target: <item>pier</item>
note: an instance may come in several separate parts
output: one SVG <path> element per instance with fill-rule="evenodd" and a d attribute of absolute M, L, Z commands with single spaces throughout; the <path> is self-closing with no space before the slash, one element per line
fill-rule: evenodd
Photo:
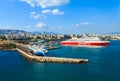
<path fill-rule="evenodd" d="M 38 56 L 29 54 L 28 48 L 25 47 L 25 46 L 18 44 L 16 44 L 17 49 L 16 47 L 16 49 L 21 55 L 27 59 L 32 61 L 46 63 L 44 62 L 55 63 L 73 63 L 77 64 L 82 63 L 87 63 L 88 61 L 88 59 L 80 59 L 70 58 L 66 58 L 54 57 L 50 57 L 44 56 L 46 57 L 40 56 Z"/>

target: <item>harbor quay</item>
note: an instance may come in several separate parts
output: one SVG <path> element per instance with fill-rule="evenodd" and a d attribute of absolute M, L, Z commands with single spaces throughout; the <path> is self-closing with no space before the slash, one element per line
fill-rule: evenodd
<path fill-rule="evenodd" d="M 12 50 L 12 49 L 16 50 L 24 57 L 28 60 L 32 61 L 46 63 L 44 62 L 55 63 L 77 63 L 75 64 L 83 63 L 87 63 L 88 61 L 88 59 L 73 58 L 68 58 L 58 57 L 54 57 L 42 56 L 38 56 L 35 54 L 30 52 L 28 47 L 29 46 L 18 43 L 11 44 L 11 41 L 8 42 L 4 41 L 5 42 L 1 41 L 1 49 L 4 50 L 4 49 L 7 50 Z M 49 48 L 48 50 L 59 48 L 60 47 L 51 47 L 53 48 Z"/>
<path fill-rule="evenodd" d="M 22 56 L 31 61 L 39 62 L 46 63 L 46 62 L 51 63 L 76 63 L 74 64 L 87 63 L 88 61 L 88 59 L 84 59 L 72 58 L 63 58 L 57 57 L 53 57 L 43 56 L 45 57 L 41 56 L 37 56 L 33 54 L 29 53 L 28 48 L 25 48 L 27 47 L 21 44 L 16 44 L 16 49 Z"/>

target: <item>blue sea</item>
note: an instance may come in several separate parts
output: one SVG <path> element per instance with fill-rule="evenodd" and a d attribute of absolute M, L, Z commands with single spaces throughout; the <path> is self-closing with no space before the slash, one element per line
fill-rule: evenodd
<path fill-rule="evenodd" d="M 74 47 L 68 46 L 63 46 L 62 48 L 53 50 L 49 50 L 47 56 L 63 57 L 76 58 L 86 58 L 90 61 L 86 64 L 68 64 L 50 63 L 45 63 L 33 62 L 29 61 L 24 58 L 16 51 L 12 51 L 0 50 L 0 81 L 120 81 L 120 41 L 116 40 L 118 41 L 113 41 L 112 40 L 110 46 L 106 47 L 100 47 L 95 48 L 91 47 L 78 47 L 72 46 Z"/>

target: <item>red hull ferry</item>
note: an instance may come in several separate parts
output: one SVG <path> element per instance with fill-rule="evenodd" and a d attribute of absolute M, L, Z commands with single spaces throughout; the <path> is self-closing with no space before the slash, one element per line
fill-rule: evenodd
<path fill-rule="evenodd" d="M 80 38 L 72 37 L 73 38 L 65 41 L 62 41 L 61 44 L 64 45 L 85 45 L 98 46 L 107 46 L 111 43 L 108 41 L 104 41 L 99 39 L 101 38 L 95 37 L 84 37 Z"/>

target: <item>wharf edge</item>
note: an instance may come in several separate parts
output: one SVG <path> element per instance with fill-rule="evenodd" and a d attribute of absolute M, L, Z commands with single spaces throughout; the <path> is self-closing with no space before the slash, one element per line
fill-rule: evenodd
<path fill-rule="evenodd" d="M 25 52 L 22 50 L 18 48 L 15 49 L 21 54 L 21 55 L 27 59 L 32 61 L 46 63 L 46 62 L 51 63 L 76 63 L 74 64 L 87 63 L 88 61 L 88 59 L 82 59 L 70 58 L 66 58 L 54 57 L 50 57 L 44 56 L 46 57 L 40 56 L 35 56 L 31 55 L 26 52 Z"/>

